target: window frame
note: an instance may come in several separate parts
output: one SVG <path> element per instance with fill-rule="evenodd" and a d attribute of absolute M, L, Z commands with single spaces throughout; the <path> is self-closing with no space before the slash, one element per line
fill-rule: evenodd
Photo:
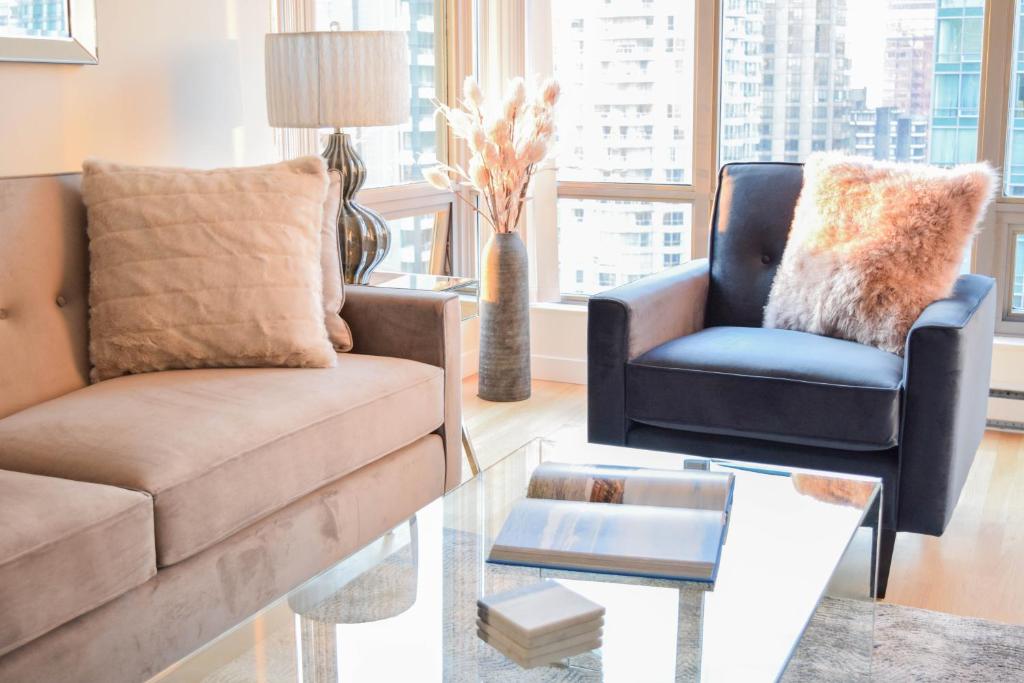
<path fill-rule="evenodd" d="M 718 54 L 718 3 L 711 0 L 696 0 L 694 4 L 693 116 L 691 178 L 690 183 L 636 183 L 617 181 L 591 181 L 557 180 L 554 168 L 545 169 L 536 177 L 533 195 L 533 210 L 527 214 L 529 240 L 528 244 L 536 271 L 535 297 L 537 301 L 585 305 L 589 295 L 562 294 L 559 282 L 558 227 L 557 200 L 563 198 L 601 200 L 647 201 L 691 206 L 690 251 L 692 260 L 706 257 L 708 245 L 708 224 L 717 168 L 716 130 Z M 551 40 L 551 0 L 529 0 L 526 6 L 527 73 L 553 74 L 553 44 Z M 714 31 L 701 31 L 700 26 L 712 25 Z M 711 96 L 697 97 L 696 92 Z"/>

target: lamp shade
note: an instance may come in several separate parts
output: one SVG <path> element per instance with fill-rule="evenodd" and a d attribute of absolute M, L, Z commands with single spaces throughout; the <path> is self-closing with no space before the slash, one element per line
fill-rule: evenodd
<path fill-rule="evenodd" d="M 266 39 L 266 84 L 268 117 L 271 127 L 312 128 L 392 125 L 405 122 L 410 116 L 409 60 L 406 33 L 399 31 L 332 31 L 320 32 L 267 34 Z"/>

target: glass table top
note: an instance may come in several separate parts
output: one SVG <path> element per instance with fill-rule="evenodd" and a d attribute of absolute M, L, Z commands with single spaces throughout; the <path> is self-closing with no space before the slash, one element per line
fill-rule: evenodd
<path fill-rule="evenodd" d="M 513 503 L 524 496 L 531 473 L 541 461 L 620 464 L 681 469 L 688 456 L 586 444 L 563 445 L 534 440 L 422 510 L 399 527 L 283 597 L 157 677 L 158 681 L 486 681 L 491 680 L 568 681 L 767 681 L 792 679 L 868 680 L 874 627 L 874 603 L 869 596 L 873 564 L 871 530 L 860 526 L 877 515 L 881 483 L 876 479 L 711 460 L 709 469 L 734 472 L 736 481 L 730 524 L 715 585 L 488 564 L 485 558 Z M 549 666 L 523 670 L 476 636 L 477 598 L 544 579 L 554 579 L 606 607 L 602 648 Z"/>
<path fill-rule="evenodd" d="M 417 273 L 404 273 L 373 271 L 369 277 L 369 286 L 402 289 L 451 292 L 457 294 L 460 299 L 461 316 L 463 320 L 469 319 L 478 315 L 477 293 L 479 281 L 475 279 L 462 277 Z"/>

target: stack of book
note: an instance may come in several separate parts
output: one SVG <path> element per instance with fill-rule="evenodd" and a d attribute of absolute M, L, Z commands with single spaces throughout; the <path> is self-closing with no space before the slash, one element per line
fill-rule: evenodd
<path fill-rule="evenodd" d="M 531 668 L 548 664 L 598 648 L 601 644 L 605 608 L 552 580 L 545 580 L 529 586 L 482 598 L 478 602 L 477 634 L 481 639 L 524 668 Z"/>

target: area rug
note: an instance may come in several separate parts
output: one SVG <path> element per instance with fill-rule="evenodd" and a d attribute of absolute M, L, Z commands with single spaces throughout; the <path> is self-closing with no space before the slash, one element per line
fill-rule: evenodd
<path fill-rule="evenodd" d="M 875 634 L 870 680 L 882 682 L 1004 682 L 1024 680 L 1024 627 L 895 605 L 881 603 L 876 606 Z M 787 681 L 839 681 L 848 680 L 839 672 L 846 671 L 845 660 L 851 656 L 833 636 L 844 629 L 848 607 L 845 600 L 825 599 L 819 608 L 783 679 Z"/>

